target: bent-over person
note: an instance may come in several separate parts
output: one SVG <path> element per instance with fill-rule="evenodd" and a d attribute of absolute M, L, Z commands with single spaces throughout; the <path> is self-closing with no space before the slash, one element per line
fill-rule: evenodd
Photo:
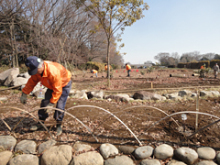
<path fill-rule="evenodd" d="M 45 98 L 41 101 L 41 103 L 40 107 L 45 107 L 45 109 L 40 109 L 38 112 L 38 116 L 40 120 L 44 123 L 46 119 L 47 119 L 49 115 L 48 114 L 49 108 L 53 107 L 56 103 L 56 108 L 63 110 L 65 110 L 66 101 L 70 91 L 72 82 L 71 81 L 71 74 L 65 67 L 58 63 L 49 61 L 44 61 L 41 59 L 35 56 L 31 56 L 26 59 L 25 64 L 28 68 L 28 72 L 31 76 L 28 81 L 24 88 L 22 90 L 22 95 L 20 99 L 20 101 L 24 104 L 25 104 L 27 99 L 27 95 L 32 91 L 39 81 L 43 85 L 48 88 L 45 94 Z M 53 116 L 57 123 L 56 124 L 56 129 L 57 135 L 63 134 L 62 133 L 62 126 L 61 126 L 64 115 L 64 112 L 59 111 L 55 109 L 54 115 L 55 116 Z M 37 130 L 42 127 L 40 123 L 35 124 L 37 125 L 31 125 L 33 126 L 29 129 L 33 131 Z"/>

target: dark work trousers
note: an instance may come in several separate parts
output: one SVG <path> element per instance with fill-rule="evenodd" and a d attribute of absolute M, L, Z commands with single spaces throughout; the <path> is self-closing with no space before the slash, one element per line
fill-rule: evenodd
<path fill-rule="evenodd" d="M 62 93 L 57 103 L 56 108 L 63 110 L 65 110 L 65 107 L 68 96 L 71 89 L 72 81 L 70 80 L 68 84 L 64 87 L 62 89 Z M 46 107 L 50 102 L 50 100 L 52 96 L 53 90 L 49 89 L 48 88 L 45 94 L 45 99 L 42 100 L 41 103 L 40 107 Z M 60 122 L 62 121 L 64 116 L 64 112 L 59 111 L 55 110 L 54 117 L 54 118 L 56 121 L 60 121 Z M 48 116 L 48 113 L 45 113 L 45 110 L 43 109 L 39 110 L 38 113 L 39 119 L 45 121 Z"/>
<path fill-rule="evenodd" d="M 130 77 L 130 71 L 132 70 L 128 70 L 127 73 L 128 73 L 127 77 Z"/>

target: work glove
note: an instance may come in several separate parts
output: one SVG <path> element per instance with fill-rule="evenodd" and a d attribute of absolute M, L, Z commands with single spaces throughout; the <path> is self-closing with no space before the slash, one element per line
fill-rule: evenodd
<path fill-rule="evenodd" d="M 49 103 L 45 108 L 45 113 L 49 113 L 52 109 L 50 108 L 53 108 L 54 104 L 53 103 Z"/>
<path fill-rule="evenodd" d="M 27 94 L 26 94 L 22 92 L 22 94 L 20 98 L 21 103 L 26 104 L 27 98 Z"/>

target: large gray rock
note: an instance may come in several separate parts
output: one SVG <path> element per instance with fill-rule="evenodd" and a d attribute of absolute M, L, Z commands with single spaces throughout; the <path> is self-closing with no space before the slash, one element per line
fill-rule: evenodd
<path fill-rule="evenodd" d="M 3 148 L 7 150 L 11 150 L 12 151 L 13 150 L 15 145 L 16 145 L 17 141 L 14 137 L 10 136 L 0 136 L 0 146 L 4 147 Z"/>
<path fill-rule="evenodd" d="M 16 144 L 15 151 L 22 151 L 24 153 L 28 154 L 32 154 L 36 153 L 36 143 L 34 141 L 30 140 L 24 140 L 20 141 L 17 145 Z"/>
<path fill-rule="evenodd" d="M 105 160 L 104 165 L 134 165 L 134 163 L 132 159 L 126 156 L 122 155 L 123 156 L 117 156 L 114 158 L 109 159 Z"/>
<path fill-rule="evenodd" d="M 141 161 L 140 165 L 161 165 L 160 161 L 155 159 L 145 159 Z"/>
<path fill-rule="evenodd" d="M 78 142 L 76 142 L 73 147 L 76 153 L 77 152 L 82 152 L 82 151 L 86 152 L 92 149 L 93 148 L 89 145 L 85 144 L 81 144 Z"/>
<path fill-rule="evenodd" d="M 76 90 L 72 89 L 69 94 L 70 97 L 73 98 L 87 99 L 88 99 L 87 95 L 85 90 L 81 90 L 80 92 L 80 90 Z"/>
<path fill-rule="evenodd" d="M 211 160 L 215 158 L 216 154 L 215 150 L 213 148 L 209 147 L 201 147 L 197 149 L 197 151 L 199 158 L 204 159 Z"/>
<path fill-rule="evenodd" d="M 37 156 L 30 154 L 22 154 L 24 155 L 19 155 L 13 158 L 9 161 L 9 165 L 39 165 L 39 158 Z"/>
<path fill-rule="evenodd" d="M 7 165 L 7 164 L 12 156 L 12 152 L 10 151 L 4 151 L 0 152 L 0 165 Z"/>
<path fill-rule="evenodd" d="M 172 100 L 181 100 L 183 98 L 179 96 L 178 97 L 178 93 L 171 93 L 173 94 L 168 94 L 168 98 Z"/>
<path fill-rule="evenodd" d="M 154 151 L 154 156 L 158 159 L 159 159 L 163 160 L 173 156 L 173 153 L 174 151 L 172 147 L 166 144 L 162 144 L 162 145 L 156 147 Z"/>
<path fill-rule="evenodd" d="M 166 97 L 162 96 L 158 94 L 153 94 L 153 97 L 152 95 L 151 99 L 156 101 L 157 100 L 162 101 L 166 100 Z"/>
<path fill-rule="evenodd" d="M 70 162 L 72 158 L 72 147 L 68 145 L 61 145 L 59 146 L 53 146 L 46 150 L 43 154 L 41 160 L 41 165 L 69 165 Z"/>
<path fill-rule="evenodd" d="M 189 96 L 193 93 L 191 91 L 187 90 L 183 90 L 178 92 L 178 96 L 182 97 L 187 96 Z"/>
<path fill-rule="evenodd" d="M 101 89 L 100 91 L 93 91 L 87 92 L 87 95 L 88 99 L 94 98 L 103 99 L 104 93 Z"/>
<path fill-rule="evenodd" d="M 132 98 L 128 98 L 116 95 L 107 95 L 109 96 L 105 96 L 104 99 L 110 100 L 108 99 L 114 100 L 120 102 L 118 101 L 125 102 L 130 102 L 128 101 L 132 100 Z"/>
<path fill-rule="evenodd" d="M 190 164 L 196 163 L 194 162 L 198 159 L 198 155 L 197 152 L 190 148 L 186 147 L 181 147 L 177 149 L 174 151 L 175 156 L 179 159 L 187 164 L 192 165 Z"/>
<path fill-rule="evenodd" d="M 218 165 L 212 161 L 204 160 L 206 161 L 201 161 L 195 165 Z"/>
<path fill-rule="evenodd" d="M 17 77 L 13 79 L 10 85 L 11 86 L 18 86 L 21 85 L 19 86 L 26 84 L 28 80 L 29 79 L 21 77 Z"/>
<path fill-rule="evenodd" d="M 136 99 L 145 100 L 152 100 L 150 99 L 155 100 L 166 100 L 166 97 L 162 96 L 158 94 L 144 91 L 137 91 L 139 92 L 135 92 L 133 96 L 133 99 L 138 100 Z"/>
<path fill-rule="evenodd" d="M 218 91 L 200 91 L 200 96 L 214 97 L 218 97 L 220 95 Z"/>
<path fill-rule="evenodd" d="M 4 81 L 4 86 L 10 86 L 11 83 L 13 79 L 15 79 L 19 73 L 19 68 L 13 68 L 10 73 L 5 82 Z"/>
<path fill-rule="evenodd" d="M 118 147 L 119 151 L 123 153 L 124 154 L 128 154 L 128 155 L 133 153 L 135 149 L 134 147 L 130 146 L 122 146 L 124 145 Z"/>
<path fill-rule="evenodd" d="M 8 86 L 14 77 L 15 78 L 19 73 L 19 68 L 13 68 L 9 69 L 1 73 L 0 74 L 0 83 L 1 85 L 6 84 Z"/>
<path fill-rule="evenodd" d="M 134 156 L 138 159 L 144 159 L 150 157 L 153 153 L 153 148 L 150 146 L 144 146 L 136 148 L 134 152 Z"/>
<path fill-rule="evenodd" d="M 175 160 L 171 160 L 170 163 L 169 161 L 167 165 L 188 165 L 183 162 Z"/>
<path fill-rule="evenodd" d="M 39 154 L 43 153 L 43 152 L 56 144 L 56 141 L 54 140 L 49 140 L 45 142 L 40 144 L 38 148 L 38 152 Z"/>
<path fill-rule="evenodd" d="M 127 94 L 117 94 L 115 95 L 120 97 L 127 102 L 132 101 L 130 100 L 135 100 L 132 98 Z"/>
<path fill-rule="evenodd" d="M 153 95 L 154 94 L 149 92 L 143 91 L 137 91 L 139 92 L 135 92 L 133 96 L 133 99 L 138 100 L 136 99 L 145 100 L 150 100 Z"/>
<path fill-rule="evenodd" d="M 104 143 L 106 144 L 102 144 L 100 147 L 100 152 L 102 156 L 106 159 L 110 156 L 114 156 L 118 154 L 119 153 L 117 148 L 113 145 L 108 143 Z"/>
<path fill-rule="evenodd" d="M 31 77 L 28 72 L 24 72 L 26 73 L 21 73 L 17 75 L 17 77 L 21 77 L 29 79 Z"/>
<path fill-rule="evenodd" d="M 93 151 L 94 152 L 88 152 L 78 155 L 74 157 L 73 158 L 70 164 L 71 165 L 103 165 L 104 161 L 103 157 L 98 153 Z"/>

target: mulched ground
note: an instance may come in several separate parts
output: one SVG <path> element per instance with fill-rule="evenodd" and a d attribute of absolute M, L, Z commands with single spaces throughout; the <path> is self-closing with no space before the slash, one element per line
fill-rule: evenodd
<path fill-rule="evenodd" d="M 144 145 L 150 145 L 155 146 L 159 143 L 167 143 L 173 146 L 181 146 L 185 145 L 193 147 L 200 146 L 208 146 L 219 149 L 220 147 L 219 139 L 220 135 L 219 128 L 220 124 L 218 123 L 207 128 L 190 137 L 195 131 L 196 114 L 187 114 L 187 120 L 183 121 L 180 114 L 172 117 L 177 121 L 178 125 L 170 118 L 162 121 L 153 127 L 151 127 L 154 123 L 166 116 L 161 110 L 168 114 L 185 111 L 196 111 L 196 100 L 156 102 L 152 101 L 128 102 L 130 103 L 102 100 L 83 100 L 70 98 L 67 102 L 66 109 L 70 109 L 67 112 L 73 115 L 72 117 L 68 114 L 65 115 L 63 126 L 63 134 L 57 138 L 55 135 L 55 124 L 52 111 L 46 123 L 51 134 L 60 144 L 72 144 L 76 141 L 80 140 L 89 143 L 95 147 L 102 143 L 108 142 L 117 145 L 125 144 L 138 146 L 139 144 L 132 134 L 128 131 L 122 123 L 103 110 L 107 110 L 115 115 L 129 127 L 141 142 Z M 186 73 L 187 77 L 169 77 L 168 71 L 163 71 L 157 73 L 141 76 L 137 73 L 130 78 L 126 78 L 126 73 L 122 72 L 114 75 L 114 77 L 111 81 L 111 88 L 106 87 L 107 81 L 100 73 L 98 78 L 92 77 L 90 74 L 84 77 L 79 75 L 73 78 L 74 86 L 77 89 L 100 90 L 124 91 L 130 94 L 136 90 L 150 88 L 152 82 L 154 88 L 169 88 L 195 86 L 217 86 L 220 82 L 218 79 L 213 79 L 211 76 L 204 79 L 190 76 L 193 71 L 185 72 L 179 71 L 178 74 Z M 48 134 L 45 130 L 41 130 L 33 132 L 29 132 L 29 127 L 37 121 L 33 118 L 37 116 L 37 111 L 33 112 L 34 116 L 26 116 L 20 111 L 12 107 L 16 107 L 30 112 L 39 107 L 41 101 L 29 96 L 27 105 L 22 105 L 19 100 L 21 93 L 16 90 L 0 91 L 0 97 L 6 96 L 9 100 L 1 102 L 0 117 L 5 120 L 10 127 L 15 129 L 10 132 L 1 120 L 0 123 L 0 135 L 11 134 L 19 140 L 26 139 L 34 139 L 38 144 L 50 138 Z M 220 108 L 220 98 L 207 98 L 199 100 L 199 111 L 214 115 L 220 117 L 219 106 Z M 198 130 L 217 120 L 217 118 L 203 115 L 199 115 L 198 122 Z M 81 125 L 74 117 L 80 120 L 89 127 L 94 136 L 98 139 L 98 143 L 90 132 Z M 86 104 L 88 106 L 79 107 Z M 124 73 L 123 78 L 120 74 Z M 16 126 L 19 121 L 21 122 Z"/>

